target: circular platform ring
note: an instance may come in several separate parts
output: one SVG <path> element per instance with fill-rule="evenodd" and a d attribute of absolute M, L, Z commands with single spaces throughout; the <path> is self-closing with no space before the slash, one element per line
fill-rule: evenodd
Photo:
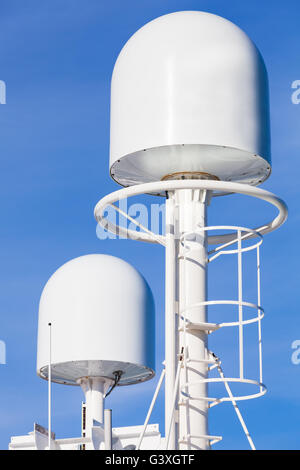
<path fill-rule="evenodd" d="M 187 329 L 189 326 L 188 319 L 184 318 L 187 311 L 203 306 L 209 306 L 222 305 L 220 306 L 229 305 L 233 305 L 251 308 L 257 310 L 257 315 L 249 319 L 243 320 L 241 321 L 223 322 L 214 325 L 219 327 L 215 329 L 226 327 L 232 327 L 242 325 L 240 326 L 256 323 L 263 319 L 265 315 L 264 309 L 260 306 L 256 304 L 250 302 L 235 300 L 210 300 L 196 303 L 192 305 L 186 307 L 180 311 L 180 317 L 182 320 L 187 322 Z M 207 323 L 207 330 L 209 330 L 209 326 L 213 323 Z M 205 323 L 203 323 L 203 327 L 205 330 Z"/>
<path fill-rule="evenodd" d="M 221 226 L 213 226 L 199 227 L 192 232 L 186 232 L 180 236 L 180 243 L 183 248 L 187 248 L 189 250 L 190 248 L 188 244 L 190 241 L 188 237 L 193 236 L 196 234 L 217 230 L 232 230 L 237 233 L 236 238 L 224 246 L 218 247 L 209 252 L 208 255 L 218 252 L 218 256 L 221 255 L 225 255 L 249 252 L 255 249 L 263 243 L 263 237 L 259 231 L 251 229 L 244 227 L 229 225 L 230 226 L 225 225 Z M 252 245 L 244 247 L 240 249 L 222 249 L 224 248 L 238 242 L 239 238 L 238 233 L 243 234 L 243 238 L 241 235 L 241 242 L 245 241 L 245 240 L 258 237 L 260 239 Z M 183 258 L 187 255 L 183 254 L 179 258 Z M 229 234 L 233 236 L 233 233 Z M 211 261 L 209 258 L 209 262 Z M 216 256 L 212 257 L 215 258 Z"/>
<path fill-rule="evenodd" d="M 182 385 L 180 389 L 180 393 L 186 398 L 197 401 L 205 401 L 217 404 L 228 401 L 230 402 L 235 401 L 241 401 L 253 399 L 258 398 L 266 394 L 267 388 L 263 383 L 256 380 L 237 377 L 232 377 L 226 378 L 218 377 L 216 378 L 209 378 L 196 381 L 192 382 L 187 382 Z M 259 388 L 259 392 L 246 395 L 234 396 L 232 398 L 228 396 L 218 398 L 208 397 L 195 397 L 184 391 L 185 388 L 194 386 L 195 385 L 203 384 L 204 383 L 231 383 L 248 384 L 256 386 Z"/>
<path fill-rule="evenodd" d="M 163 191 L 168 192 L 185 189 L 215 191 L 221 191 L 225 193 L 237 193 L 257 198 L 265 201 L 278 208 L 278 214 L 274 219 L 267 223 L 251 230 L 262 235 L 273 231 L 282 225 L 286 220 L 288 211 L 285 202 L 270 192 L 253 186 L 238 183 L 207 180 L 175 180 L 171 181 L 162 181 L 151 183 L 140 184 L 121 189 L 110 194 L 101 199 L 97 204 L 94 211 L 95 217 L 98 223 L 108 231 L 125 238 L 153 243 L 158 243 L 165 244 L 165 236 L 155 234 L 148 230 L 145 232 L 139 232 L 116 225 L 106 219 L 104 215 L 106 208 L 121 200 L 126 198 L 143 194 L 157 194 Z M 229 234 L 211 235 L 207 238 L 209 244 L 214 244 L 230 242 L 237 236 L 234 232 Z M 256 237 L 253 233 L 249 238 Z"/>

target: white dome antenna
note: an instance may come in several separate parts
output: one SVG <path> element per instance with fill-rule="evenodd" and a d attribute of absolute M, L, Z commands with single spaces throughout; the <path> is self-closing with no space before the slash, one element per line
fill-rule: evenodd
<path fill-rule="evenodd" d="M 39 311 L 37 366 L 38 375 L 47 379 L 51 370 L 51 381 L 71 385 L 81 385 L 86 397 L 87 415 L 87 429 L 91 432 L 94 422 L 103 423 L 103 400 L 110 387 L 133 384 L 153 378 L 155 361 L 155 321 L 153 297 L 149 287 L 137 270 L 121 259 L 111 256 L 99 254 L 93 254 L 79 257 L 68 262 L 58 269 L 47 282 L 41 297 Z M 51 367 L 49 370 L 49 323 L 51 327 Z"/>
<path fill-rule="evenodd" d="M 119 55 L 114 68 L 111 86 L 111 115 L 110 170 L 112 178 L 124 186 L 170 179 L 210 179 L 240 182 L 256 185 L 265 180 L 271 172 L 269 122 L 268 81 L 266 69 L 262 57 L 253 43 L 242 30 L 228 20 L 209 13 L 194 11 L 186 11 L 169 14 L 155 19 L 138 30 L 125 45 Z"/>

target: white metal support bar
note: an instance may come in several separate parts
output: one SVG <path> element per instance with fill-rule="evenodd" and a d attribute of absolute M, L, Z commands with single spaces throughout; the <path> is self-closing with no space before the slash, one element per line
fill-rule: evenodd
<path fill-rule="evenodd" d="M 165 246 L 165 243 L 164 238 L 159 235 L 156 234 L 138 222 L 128 214 L 123 211 L 117 206 L 114 204 L 110 204 L 110 206 L 114 208 L 116 211 L 129 220 L 135 225 L 151 237 L 152 237 L 154 241 Z M 130 233 L 129 230 L 128 233 Z"/>
<path fill-rule="evenodd" d="M 176 313 L 176 304 L 177 288 L 176 284 L 177 270 L 177 246 L 178 242 L 176 239 L 175 213 L 176 209 L 175 202 L 175 198 L 173 193 L 169 193 L 166 203 L 166 220 L 165 239 L 166 243 L 165 256 L 165 428 L 166 432 L 171 421 L 171 426 L 168 437 L 171 449 L 176 449 L 176 425 L 171 418 L 173 414 L 172 403 L 172 399 L 174 391 L 176 376 L 176 365 L 177 361 L 176 350 L 176 328 L 177 322 Z"/>
<path fill-rule="evenodd" d="M 247 427 L 235 400 L 230 387 L 224 375 L 219 359 L 214 356 L 213 356 L 215 359 L 220 376 L 224 382 L 225 387 L 231 402 L 237 415 L 243 429 L 247 438 L 249 443 L 252 450 L 256 450 L 254 444 Z"/>
<path fill-rule="evenodd" d="M 238 308 L 239 316 L 239 362 L 240 378 L 244 379 L 244 367 L 243 352 L 244 348 L 243 333 L 243 303 L 242 305 L 243 300 L 242 279 L 242 251 L 241 232 L 242 231 L 238 230 L 238 300 L 239 304 Z"/>
<path fill-rule="evenodd" d="M 262 338 L 261 319 L 259 315 L 258 324 L 258 337 L 259 359 L 259 371 L 260 383 L 264 382 L 263 381 L 262 359 Z M 257 301 L 258 307 L 261 307 L 261 299 L 260 278 L 260 246 L 257 246 L 257 250 L 256 248 L 257 254 Z"/>
<path fill-rule="evenodd" d="M 171 407 L 172 411 L 170 416 L 170 420 L 168 424 L 168 433 L 166 433 L 166 450 L 169 450 L 171 434 L 172 427 L 174 419 L 175 409 L 177 396 L 178 394 L 179 382 L 180 374 L 180 370 L 182 366 L 182 361 L 180 357 L 179 359 L 177 367 L 177 368 L 173 393 L 173 397 L 171 403 Z M 175 449 L 170 449 L 173 450 Z"/>
<path fill-rule="evenodd" d="M 52 359 L 52 327 L 51 323 L 48 323 L 49 329 L 49 355 L 48 376 L 48 450 L 51 450 L 52 446 L 52 437 L 51 422 L 52 408 L 51 410 L 52 400 L 51 394 L 52 386 L 52 370 L 51 372 L 52 363 L 51 365 Z"/>
<path fill-rule="evenodd" d="M 136 450 L 139 450 L 148 425 L 149 420 L 151 416 L 153 409 L 162 384 L 165 376 L 165 369 L 164 367 L 161 374 L 156 388 L 145 420 L 142 431 L 140 435 Z"/>
<path fill-rule="evenodd" d="M 104 428 L 105 446 L 105 450 L 112 450 L 112 410 L 110 409 L 105 409 L 104 412 Z"/>

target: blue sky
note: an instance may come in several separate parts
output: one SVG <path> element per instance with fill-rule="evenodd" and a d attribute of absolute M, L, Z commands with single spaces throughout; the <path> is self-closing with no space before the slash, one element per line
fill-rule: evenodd
<path fill-rule="evenodd" d="M 270 81 L 273 169 L 271 177 L 263 186 L 279 195 L 287 202 L 290 212 L 288 222 L 278 231 L 265 237 L 263 249 L 263 304 L 267 312 L 263 325 L 264 377 L 269 390 L 264 398 L 242 403 L 241 408 L 258 449 L 300 449 L 300 367 L 291 363 L 291 342 L 300 338 L 298 275 L 299 258 L 297 242 L 300 223 L 298 208 L 299 186 L 300 106 L 291 103 L 291 83 L 300 78 L 299 40 L 300 3 L 295 0 L 278 1 L 156 0 L 50 0 L 0 0 L 0 78 L 7 84 L 7 105 L 0 105 L 0 189 L 1 201 L 0 338 L 7 344 L 7 365 L 0 365 L 0 449 L 6 449 L 11 435 L 25 434 L 32 430 L 34 420 L 47 427 L 47 384 L 36 376 L 36 339 L 39 298 L 44 285 L 53 272 L 66 261 L 87 253 L 107 253 L 122 257 L 140 270 L 150 284 L 156 300 L 157 320 L 157 378 L 145 384 L 118 389 L 109 397 L 107 405 L 113 407 L 113 426 L 142 424 L 160 371 L 163 358 L 163 324 L 164 256 L 163 248 L 125 240 L 99 241 L 96 236 L 96 224 L 93 217 L 93 208 L 99 198 L 118 188 L 108 175 L 110 79 L 114 63 L 124 43 L 138 28 L 156 17 L 178 10 L 203 10 L 221 15 L 237 24 L 253 39 L 265 59 Z M 80 389 L 54 385 L 53 427 L 60 438 L 80 435 L 80 411 L 82 396 Z M 211 410 L 211 433 L 223 435 L 223 441 L 214 448 L 247 448 L 247 443 L 231 406 L 223 405 Z M 239 222 L 252 226 L 269 217 L 268 209 L 254 204 L 246 212 L 241 199 L 219 201 L 219 210 L 212 209 L 211 219 L 216 223 L 234 223 L 231 204 L 241 211 L 244 219 Z M 161 395 L 151 421 L 163 424 L 163 403 Z M 222 273 L 215 279 L 222 287 Z"/>

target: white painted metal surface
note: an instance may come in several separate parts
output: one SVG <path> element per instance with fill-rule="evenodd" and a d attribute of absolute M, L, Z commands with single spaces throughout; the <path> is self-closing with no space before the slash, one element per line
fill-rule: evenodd
<path fill-rule="evenodd" d="M 51 323 L 52 341 L 52 381 L 77 385 L 77 380 L 83 377 L 104 377 L 113 380 L 115 371 L 123 371 L 119 384 L 128 384 L 150 379 L 154 373 L 154 304 L 150 289 L 144 279 L 131 265 L 120 259 L 106 255 L 95 254 L 83 256 L 70 261 L 57 270 L 47 283 L 42 293 L 39 310 L 37 369 L 39 375 L 46 379 L 48 375 L 49 347 L 49 330 L 48 323 Z"/>
<path fill-rule="evenodd" d="M 136 450 L 140 450 L 142 442 L 144 438 L 152 412 L 156 401 L 160 390 L 164 379 L 165 377 L 165 369 L 163 369 L 156 388 L 145 420 L 137 445 Z"/>
<path fill-rule="evenodd" d="M 262 240 L 262 234 L 276 230 L 287 218 L 287 209 L 284 202 L 269 192 L 246 185 L 229 182 L 184 180 L 142 184 L 118 191 L 102 199 L 95 208 L 95 218 L 109 230 L 135 239 L 160 243 L 166 247 L 165 352 L 165 449 L 208 449 L 223 438 L 209 434 L 207 415 L 210 408 L 227 401 L 231 402 L 252 449 L 256 448 L 236 402 L 260 397 L 265 394 L 266 388 L 262 381 L 262 358 L 261 323 L 264 313 L 261 303 L 260 286 L 260 258 L 259 251 Z M 278 210 L 278 215 L 271 221 L 255 229 L 231 226 L 206 226 L 206 207 L 214 190 L 227 193 L 234 192 L 258 198 L 275 206 Z M 117 227 L 105 221 L 103 215 L 107 205 L 112 205 L 118 210 L 114 203 L 124 197 L 156 191 L 167 191 L 165 235 L 152 234 L 147 228 L 143 231 L 127 231 L 126 227 Z M 206 285 L 207 265 L 220 257 L 229 255 L 237 256 L 238 278 L 237 299 L 207 300 Z M 232 360 L 239 365 L 237 376 L 226 377 L 221 366 L 221 360 L 207 349 L 207 336 L 221 328 L 231 329 L 238 332 L 238 345 L 237 358 Z M 243 299 L 242 255 L 256 249 L 257 269 L 257 300 L 250 302 Z M 258 355 L 257 378 L 249 378 L 245 376 L 245 357 L 244 328 L 257 322 Z M 217 322 L 207 319 L 207 309 L 216 306 L 231 306 L 237 314 L 236 320 Z M 152 401 L 139 442 L 138 447 L 142 444 L 143 433 L 148 422 L 163 378 L 162 374 Z M 207 393 L 208 384 L 213 385 L 223 384 L 226 394 L 212 396 Z M 245 308 L 254 310 L 257 315 L 245 316 Z M 210 249 L 207 248 L 208 243 L 214 246 Z M 143 230 L 141 225 L 137 224 L 138 228 Z M 218 372 L 218 376 L 210 375 Z M 222 234 L 214 235 L 216 231 Z"/>
<path fill-rule="evenodd" d="M 165 340 L 166 374 L 165 399 L 165 423 L 168 448 L 193 449 L 205 449 L 209 447 L 209 440 L 199 437 L 208 435 L 208 424 L 207 419 L 208 405 L 206 401 L 193 403 L 192 407 L 188 408 L 188 399 L 183 400 L 180 394 L 182 384 L 207 376 L 208 366 L 205 362 L 194 361 L 191 368 L 186 368 L 186 362 L 190 353 L 196 350 L 197 357 L 206 357 L 206 340 L 207 335 L 205 331 L 186 330 L 186 318 L 195 322 L 207 322 L 206 313 L 206 305 L 202 305 L 190 312 L 185 311 L 185 307 L 206 300 L 206 233 L 198 235 L 195 240 L 189 240 L 189 244 L 193 246 L 190 257 L 186 258 L 185 253 L 186 247 L 180 241 L 181 234 L 197 230 L 198 226 L 205 227 L 206 213 L 206 191 L 184 189 L 176 192 L 169 192 L 166 204 L 166 320 Z M 207 395 L 207 383 L 198 384 L 197 392 L 200 397 Z M 176 390 L 175 403 L 172 401 Z M 179 315 L 182 309 L 185 315 Z"/>
<path fill-rule="evenodd" d="M 207 300 L 207 239 L 206 232 L 198 229 L 206 226 L 206 208 L 208 195 L 206 191 L 192 190 L 187 189 L 175 192 L 178 211 L 179 235 L 192 234 L 185 238 L 185 243 L 180 243 L 178 264 L 179 268 L 179 313 L 178 317 L 179 339 L 178 351 L 183 351 L 183 366 L 180 373 L 179 390 L 187 383 L 199 382 L 193 389 L 193 394 L 199 397 L 207 397 L 207 383 L 200 379 L 206 379 L 208 374 L 208 365 L 205 361 L 207 357 L 207 331 L 193 328 L 187 329 L 187 319 L 190 324 L 207 323 L 207 308 L 204 302 Z M 199 436 L 208 436 L 208 403 L 204 400 L 192 401 L 188 398 L 180 396 L 178 403 L 179 423 L 178 435 L 179 435 L 179 449 L 205 450 L 210 448 L 210 440 Z M 185 386 L 186 392 L 189 386 Z"/>
<path fill-rule="evenodd" d="M 52 345 L 51 324 L 49 321 L 48 325 L 49 337 L 49 348 L 48 369 L 48 450 L 51 450 L 51 438 L 52 418 L 52 379 L 51 375 L 52 357 Z"/>
<path fill-rule="evenodd" d="M 170 448 L 175 448 L 176 438 L 176 425 L 173 419 L 173 407 L 171 398 L 174 393 L 174 385 L 176 380 L 177 356 L 177 339 L 175 333 L 177 326 L 177 321 L 176 314 L 178 310 L 178 303 L 176 303 L 177 289 L 177 265 L 176 261 L 178 254 L 178 240 L 175 236 L 174 218 L 175 206 L 175 201 L 173 196 L 166 199 L 166 214 L 165 243 L 165 433 L 169 432 L 168 441 Z"/>
<path fill-rule="evenodd" d="M 82 438 L 59 439 L 38 428 L 29 436 L 13 437 L 9 448 L 39 448 L 74 449 L 82 445 L 89 449 L 176 449 L 185 450 L 208 449 L 222 437 L 209 434 L 208 419 L 209 409 L 226 401 L 232 404 L 251 448 L 256 448 L 236 402 L 262 396 L 267 391 L 263 382 L 261 321 L 264 315 L 260 290 L 260 247 L 263 235 L 274 230 L 284 223 L 288 213 L 284 202 L 271 193 L 254 187 L 270 175 L 269 120 L 267 75 L 263 61 L 256 47 L 240 29 L 227 20 L 208 13 L 184 11 L 163 16 L 145 25 L 125 45 L 115 65 L 112 81 L 110 171 L 113 178 L 122 185 L 131 186 L 104 197 L 95 208 L 95 219 L 109 231 L 124 237 L 165 245 L 166 251 L 165 334 L 165 368 L 161 374 L 143 426 L 111 429 L 111 419 L 104 423 L 104 398 L 118 371 L 122 371 L 120 384 L 134 383 L 152 377 L 154 365 L 154 313 L 152 295 L 143 278 L 126 262 L 104 255 L 89 255 L 68 262 L 54 274 L 45 287 L 40 304 L 38 346 L 38 372 L 41 377 L 59 382 L 82 385 L 86 399 L 86 419 L 85 434 Z M 258 198 L 276 207 L 279 212 L 274 219 L 256 228 L 225 226 L 206 226 L 206 207 L 212 196 L 232 192 Z M 125 212 L 113 204 L 121 199 L 143 193 L 166 194 L 166 229 L 164 235 L 153 233 L 132 218 L 128 217 L 140 230 L 136 231 L 115 225 L 105 218 L 105 209 L 111 205 L 125 217 Z M 209 264 L 220 257 L 229 255 L 237 256 L 237 299 L 207 300 L 207 271 Z M 208 349 L 208 336 L 223 328 L 236 332 L 238 344 L 236 361 L 238 372 L 226 378 L 220 358 Z M 244 327 L 257 323 L 258 353 L 257 377 L 246 377 Z M 257 299 L 244 301 L 243 276 L 243 254 L 256 249 Z M 157 425 L 148 424 L 164 379 L 165 383 L 165 439 L 161 438 Z M 231 306 L 237 318 L 220 322 L 209 316 L 210 307 Z M 208 386 L 223 385 L 225 393 L 208 394 Z M 47 340 L 49 321 L 51 326 L 50 355 Z M 49 393 L 49 427 L 51 431 L 51 397 Z M 245 316 L 245 308 L 255 310 L 255 315 Z"/>
<path fill-rule="evenodd" d="M 143 428 L 143 426 L 129 426 L 127 427 L 113 428 L 113 436 L 119 439 L 122 444 L 123 450 L 135 450 L 138 444 L 139 439 Z M 157 450 L 164 449 L 165 445 L 164 438 L 162 438 L 160 433 L 158 424 L 149 424 L 146 429 L 145 433 L 140 449 L 143 450 Z"/>
<path fill-rule="evenodd" d="M 160 180 L 168 175 L 180 172 L 201 172 L 208 173 L 224 181 L 237 181 L 257 185 L 270 175 L 269 114 L 267 73 L 260 53 L 244 32 L 231 22 L 216 15 L 199 11 L 183 11 L 162 16 L 150 22 L 137 31 L 124 46 L 115 64 L 111 86 L 111 125 L 110 168 L 111 176 L 119 183 L 125 186 Z"/>
<path fill-rule="evenodd" d="M 48 442 L 48 435 L 46 430 L 39 426 L 39 430 L 36 429 L 24 436 L 12 436 L 9 445 L 9 450 L 46 450 Z M 112 428 L 112 450 L 134 450 L 137 446 L 138 440 L 142 430 L 142 426 L 130 426 L 126 427 L 118 427 Z M 86 449 L 92 443 L 91 439 L 87 437 L 76 437 L 57 439 L 53 437 L 51 445 L 53 450 L 80 450 L 82 445 L 84 445 Z M 150 424 L 145 431 L 142 445 L 142 449 L 160 450 L 164 448 L 164 440 L 161 436 L 158 424 Z M 104 450 L 104 445 L 102 445 L 101 450 Z"/>
<path fill-rule="evenodd" d="M 86 418 L 86 428 L 91 429 L 95 421 L 97 425 L 98 424 L 104 424 L 104 398 L 107 391 L 114 381 L 107 379 L 99 377 L 86 377 L 78 380 L 78 384 L 79 383 L 84 393 L 85 397 L 85 401 L 87 413 Z"/>
<path fill-rule="evenodd" d="M 105 450 L 112 450 L 112 410 L 110 409 L 105 409 L 104 412 L 104 428 L 105 446 Z"/>
<path fill-rule="evenodd" d="M 78 381 L 85 395 L 86 413 L 86 430 L 85 435 L 92 441 L 86 445 L 86 450 L 100 449 L 101 444 L 105 443 L 104 414 L 104 403 L 105 395 L 114 381 L 100 377 L 86 377 L 80 379 Z"/>
<path fill-rule="evenodd" d="M 156 193 L 166 192 L 184 189 L 195 189 L 212 191 L 216 191 L 226 194 L 236 193 L 245 195 L 263 200 L 272 205 L 279 210 L 276 217 L 260 226 L 253 228 L 253 232 L 257 232 L 263 235 L 269 233 L 280 227 L 285 221 L 287 217 L 287 207 L 283 200 L 268 191 L 248 185 L 237 183 L 220 181 L 200 180 L 185 180 L 175 181 L 162 181 L 137 185 L 119 190 L 111 193 L 101 199 L 97 204 L 94 210 L 94 215 L 97 221 L 107 230 L 124 238 L 127 238 L 165 245 L 166 241 L 164 236 L 151 233 L 147 227 L 143 230 L 139 231 L 132 230 L 122 226 L 117 226 L 112 222 L 106 219 L 105 214 L 106 207 L 112 206 L 119 210 L 114 204 L 122 199 L 147 193 Z M 235 239 L 236 234 L 225 234 L 208 236 L 207 240 L 208 244 L 223 243 L 229 242 Z M 250 234 L 248 238 L 252 238 L 256 234 Z M 141 228 L 141 224 L 136 224 Z"/>

